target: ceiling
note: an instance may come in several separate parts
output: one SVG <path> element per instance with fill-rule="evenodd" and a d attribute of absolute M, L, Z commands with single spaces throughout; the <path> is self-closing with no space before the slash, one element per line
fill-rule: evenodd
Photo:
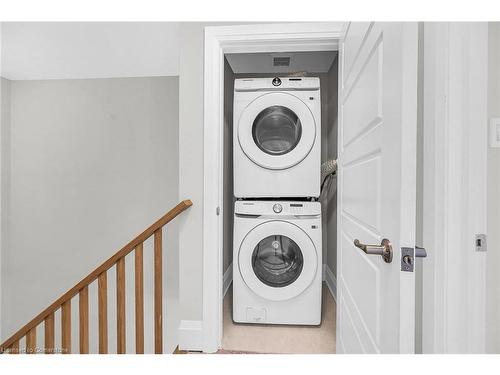
<path fill-rule="evenodd" d="M 3 22 L 1 30 L 2 45 L 1 76 L 13 80 L 72 79 L 151 76 L 174 76 L 179 74 L 179 34 L 180 24 L 172 22 L 24 22 L 7 23 Z"/>
<path fill-rule="evenodd" d="M 226 54 L 226 58 L 234 73 L 245 73 L 249 74 L 254 73 L 285 73 L 304 72 L 324 73 L 328 72 L 338 54 L 338 51 L 309 51 L 307 52 L 275 53 L 254 53 Z M 289 57 L 289 66 L 273 66 L 275 60 L 285 61 Z"/>

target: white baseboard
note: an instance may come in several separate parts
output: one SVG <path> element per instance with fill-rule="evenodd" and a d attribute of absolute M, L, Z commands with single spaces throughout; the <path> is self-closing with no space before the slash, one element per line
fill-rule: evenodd
<path fill-rule="evenodd" d="M 203 326 L 202 321 L 198 320 L 183 320 L 180 322 L 179 333 L 179 350 L 196 351 L 203 351 Z"/>
<path fill-rule="evenodd" d="M 179 328 L 179 350 L 196 351 L 203 351 L 203 322 L 199 320 L 181 320 Z M 232 274 L 233 267 L 232 262 L 225 272 L 223 276 L 223 292 L 224 296 L 225 296 L 231 284 L 233 279 Z"/>
<path fill-rule="evenodd" d="M 224 273 L 223 278 L 223 296 L 224 298 L 232 282 L 233 278 L 233 263 L 231 263 L 228 267 Z"/>
<path fill-rule="evenodd" d="M 332 295 L 333 299 L 337 302 L 336 297 L 336 289 L 337 291 L 336 284 L 336 277 L 326 263 L 323 266 L 323 279 L 326 283 L 331 295 Z"/>

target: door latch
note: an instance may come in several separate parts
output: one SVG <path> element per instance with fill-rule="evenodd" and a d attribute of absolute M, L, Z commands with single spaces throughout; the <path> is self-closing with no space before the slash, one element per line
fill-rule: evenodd
<path fill-rule="evenodd" d="M 428 257 L 425 248 L 421 247 L 415 246 L 415 248 L 403 247 L 401 249 L 401 271 L 408 272 L 414 272 L 414 258 L 417 257 L 423 257 L 421 258 Z"/>
<path fill-rule="evenodd" d="M 487 251 L 487 245 L 486 238 L 486 234 L 476 234 L 475 237 L 475 247 L 476 251 Z"/>

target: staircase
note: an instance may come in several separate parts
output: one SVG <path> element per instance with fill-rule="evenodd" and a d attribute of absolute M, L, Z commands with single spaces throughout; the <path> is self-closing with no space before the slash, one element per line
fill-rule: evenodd
<path fill-rule="evenodd" d="M 117 354 L 124 354 L 126 350 L 125 279 L 125 257 L 134 250 L 135 266 L 134 271 L 135 289 L 135 345 L 137 354 L 144 354 L 144 324 L 143 247 L 145 241 L 154 235 L 154 354 L 161 354 L 163 346 L 162 315 L 163 292 L 162 287 L 162 230 L 164 226 L 193 204 L 190 200 L 184 200 L 159 219 L 79 282 L 0 345 L 0 353 L 18 354 L 23 353 L 29 354 L 42 353 L 48 354 L 59 353 L 68 354 L 72 353 L 71 342 L 71 299 L 77 295 L 79 300 L 79 354 L 89 354 L 89 285 L 97 280 L 98 296 L 98 348 L 100 354 L 108 354 L 107 273 L 112 267 L 116 267 L 116 294 Z M 55 348 L 55 313 L 60 309 L 61 315 L 61 348 Z M 44 323 L 44 348 L 37 348 L 37 328 Z M 20 341 L 24 337 L 26 343 L 25 348 L 20 348 Z"/>

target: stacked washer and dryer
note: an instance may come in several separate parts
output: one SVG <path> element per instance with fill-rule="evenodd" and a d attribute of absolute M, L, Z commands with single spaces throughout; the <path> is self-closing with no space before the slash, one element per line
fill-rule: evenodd
<path fill-rule="evenodd" d="M 321 205 L 317 200 L 320 194 L 321 128 L 320 78 L 308 77 L 236 79 L 234 87 L 234 138 L 233 142 L 235 207 L 234 214 L 233 277 L 233 321 L 240 323 L 319 325 L 321 321 L 322 265 Z"/>

